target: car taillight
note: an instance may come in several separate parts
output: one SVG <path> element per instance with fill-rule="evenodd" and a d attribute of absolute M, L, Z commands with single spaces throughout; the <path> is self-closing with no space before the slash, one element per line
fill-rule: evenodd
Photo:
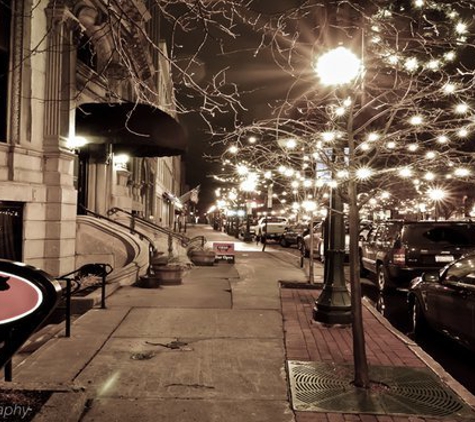
<path fill-rule="evenodd" d="M 393 255 L 393 263 L 396 265 L 400 265 L 402 266 L 406 264 L 405 259 L 406 257 L 404 248 L 399 248 L 401 249 L 395 249 Z"/>

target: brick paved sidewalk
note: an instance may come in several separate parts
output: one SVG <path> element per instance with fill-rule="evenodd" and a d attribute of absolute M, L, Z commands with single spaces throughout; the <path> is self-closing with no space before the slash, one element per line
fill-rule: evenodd
<path fill-rule="evenodd" d="M 285 343 L 288 361 L 307 361 L 332 365 L 338 368 L 344 365 L 353 365 L 352 338 L 351 327 L 336 326 L 321 324 L 314 321 L 312 310 L 321 290 L 304 288 L 289 288 L 282 285 L 281 292 L 282 311 L 284 322 Z M 402 367 L 421 369 L 438 365 L 419 348 L 415 343 L 392 328 L 387 321 L 375 311 L 370 310 L 369 306 L 363 306 L 363 314 L 365 334 L 366 350 L 369 366 Z M 475 419 L 459 418 L 455 416 L 435 417 L 385 415 L 303 411 L 296 411 L 296 422 L 337 422 L 341 421 L 382 422 L 400 422 L 404 421 L 421 422 L 471 420 Z M 454 381 L 455 387 L 451 386 L 453 390 L 462 389 L 462 396 L 468 393 Z M 454 380 L 443 377 L 447 386 Z"/>

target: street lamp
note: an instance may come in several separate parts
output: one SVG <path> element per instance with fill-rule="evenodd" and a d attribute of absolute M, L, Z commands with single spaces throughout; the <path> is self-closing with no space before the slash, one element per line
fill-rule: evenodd
<path fill-rule="evenodd" d="M 325 252 L 324 273 L 324 283 L 322 292 L 316 301 L 313 313 L 314 320 L 325 323 L 334 324 L 350 324 L 352 320 L 351 300 L 344 277 L 345 239 L 345 228 L 343 212 L 343 204 L 339 188 L 336 186 L 332 188 L 329 211 L 325 223 L 324 238 L 326 248 Z M 361 62 L 356 55 L 349 50 L 341 46 L 322 55 L 316 62 L 315 70 L 323 85 L 332 86 L 340 86 L 350 83 L 360 74 L 362 67 Z M 338 160 L 340 153 L 340 148 L 333 148 L 332 155 L 332 161 Z M 332 173 L 332 180 L 336 175 L 333 168 Z"/>

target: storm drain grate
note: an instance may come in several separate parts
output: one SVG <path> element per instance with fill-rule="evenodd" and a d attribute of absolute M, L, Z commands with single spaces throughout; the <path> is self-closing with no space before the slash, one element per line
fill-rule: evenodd
<path fill-rule="evenodd" d="M 337 366 L 312 362 L 288 361 L 293 409 L 297 411 L 386 414 L 397 415 L 444 416 L 454 416 L 475 419 L 475 413 L 449 389 L 443 385 L 439 381 L 430 370 L 422 368 L 390 367 L 378 366 L 370 367 L 371 388 L 367 390 L 356 388 L 351 384 L 353 379 L 353 367 L 345 365 Z"/>

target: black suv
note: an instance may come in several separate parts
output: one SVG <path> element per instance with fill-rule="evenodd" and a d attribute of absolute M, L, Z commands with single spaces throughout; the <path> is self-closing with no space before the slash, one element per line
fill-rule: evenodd
<path fill-rule="evenodd" d="M 413 278 L 420 275 L 425 271 L 433 271 L 438 269 L 467 252 L 475 249 L 475 222 L 459 221 L 414 221 L 388 220 L 374 224 L 366 238 L 360 240 L 360 259 L 361 275 L 365 276 L 368 272 L 376 274 L 378 287 L 382 291 L 392 287 L 407 287 Z"/>

